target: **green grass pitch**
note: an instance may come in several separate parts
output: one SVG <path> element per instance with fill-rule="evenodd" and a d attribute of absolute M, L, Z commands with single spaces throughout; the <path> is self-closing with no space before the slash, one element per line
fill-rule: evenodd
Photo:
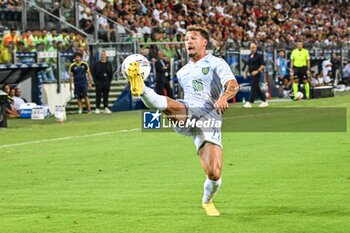
<path fill-rule="evenodd" d="M 0 130 L 0 233 L 25 232 L 41 233 L 58 232 L 103 232 L 158 232 L 162 233 L 171 232 L 226 232 L 253 233 L 308 232 L 321 233 L 350 232 L 350 128 L 348 123 L 347 132 L 333 133 L 269 133 L 259 132 L 223 133 L 224 154 L 223 185 L 214 202 L 222 215 L 216 218 L 207 217 L 201 207 L 202 187 L 205 178 L 200 166 L 191 138 L 173 133 L 146 133 L 140 131 L 141 124 L 140 111 L 115 113 L 111 115 L 68 115 L 68 120 L 63 126 L 56 123 L 54 118 L 38 121 L 18 119 L 9 121 L 9 128 Z M 294 106 L 306 107 L 319 106 L 346 107 L 348 112 L 347 123 L 350 119 L 350 94 L 339 97 L 298 102 L 272 103 L 269 107 Z M 237 103 L 233 108 L 240 107 Z"/>

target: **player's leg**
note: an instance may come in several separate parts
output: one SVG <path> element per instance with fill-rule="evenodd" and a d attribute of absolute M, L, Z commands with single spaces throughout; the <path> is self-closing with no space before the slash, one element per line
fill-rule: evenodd
<path fill-rule="evenodd" d="M 260 79 L 257 78 L 259 77 L 254 76 L 256 77 L 252 77 L 251 86 L 251 91 L 250 96 L 248 102 L 252 104 L 254 103 L 257 91 L 257 87 L 258 89 Z"/>
<path fill-rule="evenodd" d="M 100 110 L 101 99 L 102 89 L 101 85 L 96 85 L 95 88 L 96 97 L 95 95 L 96 109 L 95 113 L 96 111 L 96 113 L 100 113 L 100 112 L 99 108 Z"/>
<path fill-rule="evenodd" d="M 206 175 L 206 179 L 204 183 L 204 192 L 202 200 L 202 205 L 206 212 L 210 216 L 219 216 L 220 214 L 215 207 L 212 201 L 215 194 L 218 192 L 221 185 L 221 180 L 222 158 L 222 149 L 220 146 L 213 144 L 207 141 L 198 151 L 199 156 L 202 167 Z"/>
<path fill-rule="evenodd" d="M 304 87 L 307 100 L 308 99 L 310 99 L 310 86 L 307 75 L 307 71 L 306 69 L 304 70 L 303 79 Z"/>
<path fill-rule="evenodd" d="M 266 98 L 265 93 L 262 92 L 259 84 L 258 83 L 257 89 L 257 93 L 260 98 L 262 102 L 266 102 Z"/>
<path fill-rule="evenodd" d="M 82 112 L 82 94 L 81 85 L 74 85 L 74 95 L 77 99 L 78 109 L 78 113 L 81 114 Z"/>
<path fill-rule="evenodd" d="M 293 81 L 293 85 L 292 87 L 294 95 L 294 100 L 298 100 L 298 94 L 299 80 L 297 76 L 294 76 Z"/>
<path fill-rule="evenodd" d="M 268 107 L 268 103 L 266 102 L 266 98 L 265 93 L 262 92 L 260 87 L 261 73 L 260 73 L 254 77 L 255 81 L 255 91 L 258 95 L 260 98 L 262 102 L 259 106 L 260 107 Z"/>
<path fill-rule="evenodd" d="M 82 112 L 82 98 L 80 97 L 77 98 L 78 109 L 78 113 L 81 114 Z"/>
<path fill-rule="evenodd" d="M 88 95 L 88 84 L 84 84 L 82 88 L 83 95 L 83 99 L 84 98 L 87 110 L 87 111 L 89 114 L 91 110 L 91 106 L 90 101 Z"/>
<path fill-rule="evenodd" d="M 141 99 L 146 106 L 151 109 L 154 108 L 158 109 L 163 112 L 173 120 L 186 120 L 186 108 L 185 104 L 162 95 L 158 95 L 154 90 L 144 85 L 144 82 L 140 73 L 139 66 L 137 62 L 135 62 L 130 64 L 128 71 L 128 78 L 130 83 L 132 95 L 137 96 L 141 96 Z"/>
<path fill-rule="evenodd" d="M 103 88 L 103 92 L 102 90 L 103 96 L 103 104 L 105 109 L 109 107 L 108 105 L 109 99 L 110 85 L 105 85 Z"/>
<path fill-rule="evenodd" d="M 277 82 L 278 86 L 278 97 L 281 98 L 283 97 L 283 78 L 279 76 L 278 79 L 278 84 Z"/>
<path fill-rule="evenodd" d="M 289 90 L 291 85 L 292 85 L 293 81 L 290 77 L 289 75 L 286 75 L 283 77 L 284 85 L 285 90 Z"/>
<path fill-rule="evenodd" d="M 310 99 L 310 85 L 307 79 L 303 80 L 305 90 L 306 98 L 309 99 Z"/>
<path fill-rule="evenodd" d="M 91 106 L 90 101 L 88 96 L 84 96 L 84 99 L 86 104 L 87 112 L 89 113 L 91 110 Z"/>

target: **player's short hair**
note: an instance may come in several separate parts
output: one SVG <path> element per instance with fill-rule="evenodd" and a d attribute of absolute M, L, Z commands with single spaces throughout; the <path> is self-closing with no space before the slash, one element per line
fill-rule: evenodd
<path fill-rule="evenodd" d="M 82 53 L 78 52 L 76 52 L 73 57 L 75 58 L 79 56 L 81 59 L 82 57 Z"/>
<path fill-rule="evenodd" d="M 208 30 L 206 28 L 196 25 L 191 25 L 187 27 L 186 32 L 195 31 L 199 32 L 203 38 L 204 37 L 207 41 L 209 45 L 209 38 L 210 38 Z"/>

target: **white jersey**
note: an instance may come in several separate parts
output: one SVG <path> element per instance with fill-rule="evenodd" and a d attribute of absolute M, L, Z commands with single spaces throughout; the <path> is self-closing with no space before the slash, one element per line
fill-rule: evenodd
<path fill-rule="evenodd" d="M 236 79 L 232 72 L 228 64 L 221 58 L 216 57 L 209 54 L 195 63 L 191 61 L 183 67 L 177 72 L 177 76 L 180 84 L 184 91 L 184 101 L 192 103 L 192 106 L 199 107 L 214 107 L 214 104 L 222 94 L 224 91 L 224 87 L 227 81 Z"/>

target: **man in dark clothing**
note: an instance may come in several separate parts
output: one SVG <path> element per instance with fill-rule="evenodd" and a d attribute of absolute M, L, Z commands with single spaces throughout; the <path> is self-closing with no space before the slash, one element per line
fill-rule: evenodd
<path fill-rule="evenodd" d="M 252 79 L 251 84 L 251 91 L 249 101 L 244 104 L 243 107 L 247 108 L 251 108 L 255 100 L 256 94 L 258 94 L 262 101 L 262 103 L 258 106 L 261 107 L 266 107 L 269 105 L 267 104 L 265 94 L 261 91 L 260 86 L 260 81 L 262 76 L 262 72 L 265 68 L 265 64 L 263 59 L 263 55 L 257 53 L 257 46 L 255 43 L 251 43 L 250 47 L 251 53 L 249 56 L 248 64 L 247 65 L 244 74 L 244 79 L 248 78 L 247 77 L 248 70 Z"/>
<path fill-rule="evenodd" d="M 159 51 L 158 54 L 158 58 L 155 64 L 156 74 L 156 93 L 161 94 L 159 95 L 164 95 L 164 89 L 165 87 L 166 91 L 167 96 L 173 99 L 173 91 L 170 85 L 169 79 L 169 75 L 170 71 L 168 62 L 165 60 L 164 55 L 162 51 Z"/>
<path fill-rule="evenodd" d="M 110 114 L 111 112 L 109 108 L 108 107 L 108 100 L 110 89 L 111 84 L 113 76 L 113 72 L 112 65 L 108 60 L 107 62 L 107 55 L 105 50 L 103 50 L 100 55 L 100 61 L 95 62 L 92 67 L 92 74 L 93 78 L 96 88 L 96 106 L 95 113 L 99 114 L 100 112 L 101 97 L 103 94 L 103 100 L 104 110 L 106 114 Z"/>

